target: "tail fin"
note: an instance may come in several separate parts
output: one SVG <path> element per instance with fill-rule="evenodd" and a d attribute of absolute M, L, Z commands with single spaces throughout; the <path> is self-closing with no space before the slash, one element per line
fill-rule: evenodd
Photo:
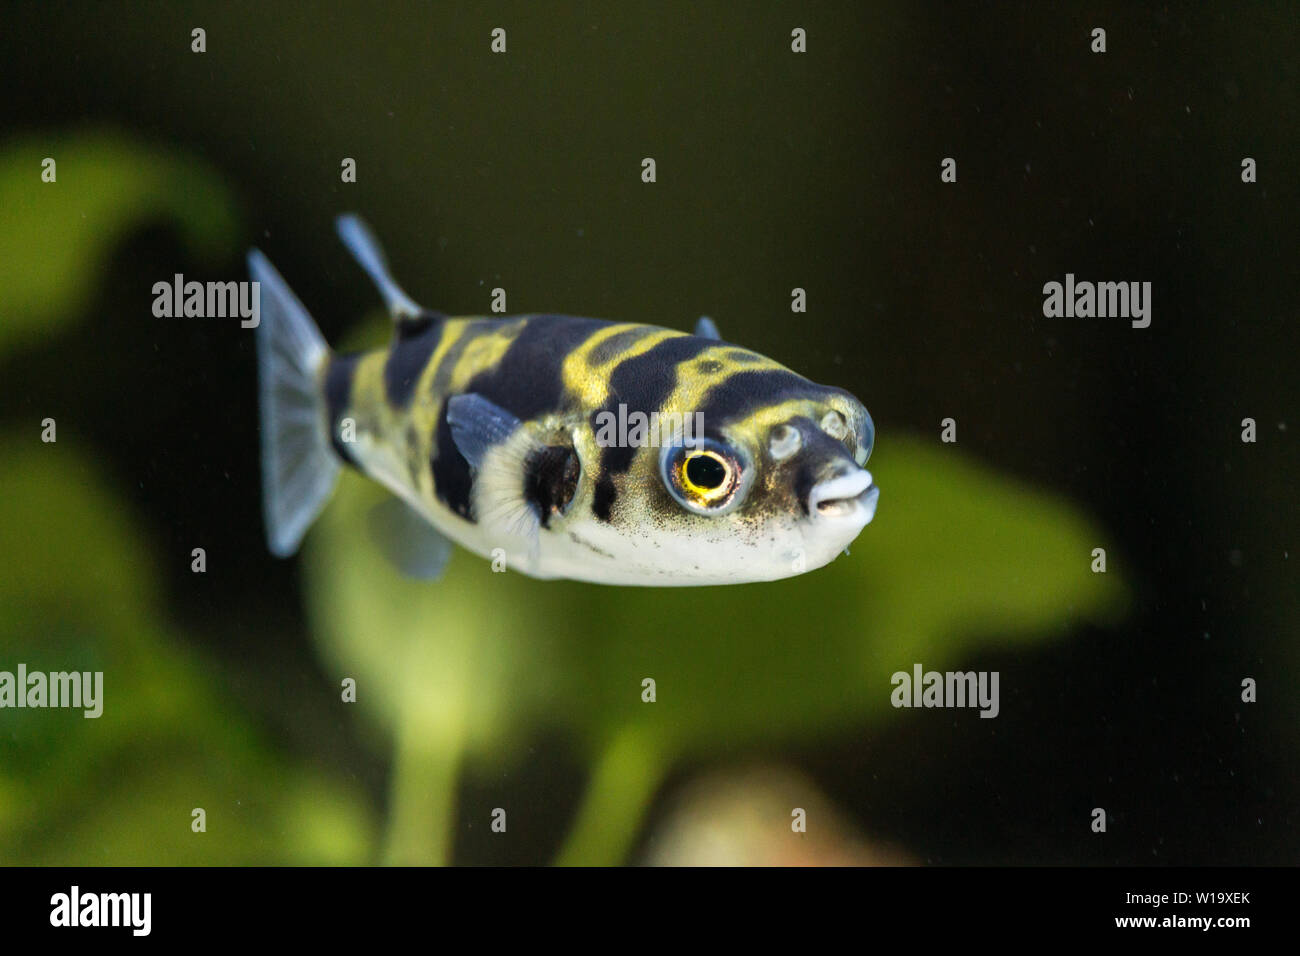
<path fill-rule="evenodd" d="M 285 558 L 295 552 L 307 530 L 330 497 L 341 466 L 330 442 L 321 377 L 323 366 L 329 359 L 329 349 L 307 311 L 264 255 L 254 248 L 247 257 L 251 278 L 260 284 L 260 321 L 256 332 L 260 396 L 263 502 L 268 546 L 274 555 Z"/>

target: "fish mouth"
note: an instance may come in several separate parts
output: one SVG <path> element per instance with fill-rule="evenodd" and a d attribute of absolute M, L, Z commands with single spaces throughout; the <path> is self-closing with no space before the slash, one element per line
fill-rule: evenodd
<path fill-rule="evenodd" d="M 869 471 L 860 468 L 813 486 L 809 493 L 808 504 L 808 513 L 817 518 L 832 519 L 858 517 L 864 524 L 873 519 L 879 495 L 879 488 L 873 484 L 872 476 Z"/>

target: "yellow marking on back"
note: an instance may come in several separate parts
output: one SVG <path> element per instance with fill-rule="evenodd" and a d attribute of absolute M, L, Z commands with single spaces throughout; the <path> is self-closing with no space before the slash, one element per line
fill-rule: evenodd
<path fill-rule="evenodd" d="M 736 351 L 736 345 L 721 344 L 704 350 L 698 356 L 679 365 L 676 386 L 660 410 L 664 413 L 679 412 L 684 413 L 693 412 L 702 404 L 707 393 L 714 387 L 724 383 L 736 374 L 752 371 L 791 371 L 785 366 L 758 353 L 740 350 L 755 357 L 758 361 L 737 362 L 727 354 Z M 706 372 L 698 368 L 699 363 L 713 363 L 717 366 L 714 370 Z"/>
<path fill-rule="evenodd" d="M 350 398 L 345 416 L 353 419 L 358 440 L 365 434 L 376 440 L 382 435 L 386 435 L 391 427 L 396 415 L 388 401 L 384 381 L 384 370 L 388 353 L 383 349 L 364 354 L 357 363 L 353 373 Z"/>
<path fill-rule="evenodd" d="M 521 332 L 529 320 L 525 318 L 510 322 L 490 331 L 477 334 L 464 350 L 452 370 L 449 385 L 449 392 L 461 392 L 476 374 L 496 366 Z"/>
<path fill-rule="evenodd" d="M 583 407 L 590 409 L 604 405 L 608 399 L 610 375 L 620 362 L 641 355 L 666 339 L 684 336 L 688 333 L 632 323 L 620 323 L 601 330 L 589 337 L 564 360 L 561 371 L 563 385 L 570 394 L 576 397 Z M 593 366 L 588 358 L 601 345 L 616 335 L 637 329 L 646 329 L 646 334 L 598 365 Z"/>
<path fill-rule="evenodd" d="M 419 491 L 423 482 L 418 479 L 421 450 L 411 447 L 405 436 L 408 413 L 393 407 L 388 400 L 385 382 L 385 368 L 389 353 L 386 348 L 369 352 L 360 357 L 353 372 L 347 406 L 341 414 L 340 433 L 334 436 L 345 443 L 353 459 L 366 473 L 399 495 L 408 496 L 412 489 Z M 351 420 L 351 437 L 344 429 Z"/>
<path fill-rule="evenodd" d="M 825 407 L 821 402 L 808 398 L 797 398 L 758 408 L 745 418 L 733 420 L 728 427 L 750 436 L 759 443 L 768 430 L 797 416 L 806 416 L 818 421 Z"/>
<path fill-rule="evenodd" d="M 693 414 L 702 404 L 708 392 L 734 375 L 749 371 L 789 370 L 784 366 L 766 357 L 727 343 L 720 343 L 703 350 L 694 358 L 678 363 L 676 384 L 673 391 L 658 410 L 661 423 L 664 416 Z M 648 445 L 637 450 L 630 470 L 641 475 L 642 480 L 652 481 L 657 480 L 659 449 Z M 746 431 L 750 422 L 762 417 L 763 413 L 789 405 L 794 406 L 798 402 L 789 402 L 759 410 L 748 418 L 732 422 L 728 427 Z M 756 359 L 740 363 L 727 355 L 738 350 Z M 698 368 L 699 363 L 712 363 L 718 367 L 706 372 Z M 708 431 L 714 426 L 706 420 L 702 426 Z"/>
<path fill-rule="evenodd" d="M 417 434 L 432 437 L 439 410 L 439 396 L 434 395 L 432 387 L 436 374 L 448 352 L 463 335 L 472 319 L 444 319 L 440 339 L 425 367 L 421 372 L 415 387 L 409 413 Z"/>

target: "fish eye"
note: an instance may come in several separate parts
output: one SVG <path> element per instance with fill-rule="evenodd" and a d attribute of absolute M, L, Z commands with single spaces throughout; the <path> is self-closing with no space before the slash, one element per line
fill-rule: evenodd
<path fill-rule="evenodd" d="M 728 479 L 731 468 L 727 461 L 715 453 L 706 451 L 688 454 L 682 465 L 683 483 L 688 490 L 706 498 L 722 489 Z"/>
<path fill-rule="evenodd" d="M 717 515 L 729 511 L 741 501 L 748 486 L 748 470 L 734 451 L 721 443 L 706 439 L 690 446 L 666 447 L 661 464 L 664 483 L 675 499 L 688 510 L 698 514 Z"/>

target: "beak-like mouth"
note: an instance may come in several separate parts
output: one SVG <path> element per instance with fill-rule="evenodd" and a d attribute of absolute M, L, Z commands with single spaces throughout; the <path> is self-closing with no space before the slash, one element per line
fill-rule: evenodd
<path fill-rule="evenodd" d="M 880 490 L 874 484 L 870 472 L 862 468 L 816 485 L 809 492 L 808 511 L 810 516 L 824 518 L 836 518 L 861 515 L 865 512 L 865 523 L 870 521 L 874 515 Z"/>

